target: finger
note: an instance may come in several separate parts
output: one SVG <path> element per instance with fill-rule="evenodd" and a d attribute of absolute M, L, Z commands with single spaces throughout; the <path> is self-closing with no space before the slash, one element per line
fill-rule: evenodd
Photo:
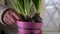
<path fill-rule="evenodd" d="M 13 22 L 9 19 L 7 19 L 8 23 L 13 24 Z"/>
<path fill-rule="evenodd" d="M 3 19 L 3 21 L 7 24 L 6 18 L 6 14 Z"/>
<path fill-rule="evenodd" d="M 11 10 L 9 10 L 4 14 L 8 16 L 6 17 L 9 18 L 14 24 L 16 19 L 16 17 L 15 19 L 11 13 L 11 12 L 15 12 L 14 11 L 10 9 Z"/>
<path fill-rule="evenodd" d="M 4 15 L 5 19 L 6 18 L 10 21 L 12 21 L 12 23 L 15 23 L 15 21 L 13 17 L 7 13 Z M 6 16 L 7 17 L 5 17 L 5 16 Z"/>
<path fill-rule="evenodd" d="M 19 15 L 15 12 L 12 11 L 11 14 L 12 15 L 18 20 L 20 20 Z"/>
<path fill-rule="evenodd" d="M 6 23 L 9 25 L 13 23 L 10 21 L 11 20 L 6 19 Z"/>
<path fill-rule="evenodd" d="M 7 19 L 7 16 L 4 16 L 3 21 L 7 24 L 11 24 L 11 21 L 7 21 L 10 19 Z"/>
<path fill-rule="evenodd" d="M 7 18 L 11 21 L 13 22 L 11 23 L 15 23 L 15 20 L 12 15 L 7 14 Z"/>
<path fill-rule="evenodd" d="M 12 21 L 9 20 L 9 19 L 5 20 L 9 23 L 6 23 L 9 25 L 13 24 Z"/>

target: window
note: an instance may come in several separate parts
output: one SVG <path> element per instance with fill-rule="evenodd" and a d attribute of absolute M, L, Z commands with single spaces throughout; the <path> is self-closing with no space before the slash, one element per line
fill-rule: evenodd
<path fill-rule="evenodd" d="M 60 0 L 45 0 L 46 12 L 45 16 L 43 20 L 44 26 L 48 27 L 51 26 L 49 27 L 54 27 L 59 26 L 60 20 Z"/>

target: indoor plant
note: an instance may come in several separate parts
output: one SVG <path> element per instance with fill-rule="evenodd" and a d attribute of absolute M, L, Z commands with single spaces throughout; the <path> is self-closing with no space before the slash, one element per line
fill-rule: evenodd
<path fill-rule="evenodd" d="M 39 8 L 41 4 L 40 4 L 42 0 L 11 0 L 12 5 L 15 7 L 15 9 L 20 14 L 20 18 L 21 18 L 19 21 L 17 21 L 17 26 L 18 26 L 18 34 L 33 34 L 34 33 L 34 34 L 39 34 L 40 33 L 40 28 L 42 24 L 42 20 L 40 16 Z M 33 16 L 31 15 L 31 10 L 34 10 L 34 12 L 33 13 L 35 14 Z M 33 9 L 30 8 L 33 6 Z M 35 13 L 34 12 L 35 12 Z"/>

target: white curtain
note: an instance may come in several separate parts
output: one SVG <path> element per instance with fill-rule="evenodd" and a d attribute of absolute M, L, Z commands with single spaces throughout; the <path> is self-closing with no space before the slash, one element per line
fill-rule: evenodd
<path fill-rule="evenodd" d="M 45 15 L 43 19 L 43 25 L 47 27 L 59 27 L 60 19 L 60 0 L 45 0 L 46 11 Z"/>

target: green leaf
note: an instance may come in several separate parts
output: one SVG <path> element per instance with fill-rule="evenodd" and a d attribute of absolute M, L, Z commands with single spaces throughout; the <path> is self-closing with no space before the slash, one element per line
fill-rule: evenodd
<path fill-rule="evenodd" d="M 25 13 L 24 1 L 25 0 L 18 0 L 20 8 L 23 10 L 21 11 Z"/>
<path fill-rule="evenodd" d="M 40 6 L 42 0 L 32 0 L 33 3 L 35 7 L 34 9 L 36 9 L 36 13 L 37 11 L 38 13 Z"/>
<path fill-rule="evenodd" d="M 25 2 L 20 0 L 20 1 L 19 0 L 16 0 L 20 10 L 21 14 L 25 16 L 25 13 L 24 13 L 25 11 L 24 11 L 24 8 L 22 3 Z M 21 1 L 21 2 L 20 2 Z"/>
<path fill-rule="evenodd" d="M 20 11 L 18 6 L 14 0 L 10 0 L 10 1 L 16 10 L 19 11 Z M 19 13 L 20 13 L 21 12 L 19 12 Z"/>
<path fill-rule="evenodd" d="M 14 6 L 14 8 L 15 6 L 17 11 L 19 11 L 17 12 L 23 15 L 25 15 L 24 10 L 24 6 L 23 8 L 24 4 L 21 4 L 24 2 L 20 0 L 11 0 L 11 1 Z"/>
<path fill-rule="evenodd" d="M 25 11 L 28 16 L 30 16 L 30 6 L 31 0 L 24 0 Z"/>
<path fill-rule="evenodd" d="M 31 1 L 32 1 L 32 2 L 34 6 L 34 8 L 37 14 L 39 11 L 40 5 L 42 0 L 18 0 L 12 0 L 12 4 L 15 5 L 17 11 L 21 14 L 25 16 L 28 15 L 26 16 L 30 16 L 31 11 L 30 13 L 31 4 Z"/>

